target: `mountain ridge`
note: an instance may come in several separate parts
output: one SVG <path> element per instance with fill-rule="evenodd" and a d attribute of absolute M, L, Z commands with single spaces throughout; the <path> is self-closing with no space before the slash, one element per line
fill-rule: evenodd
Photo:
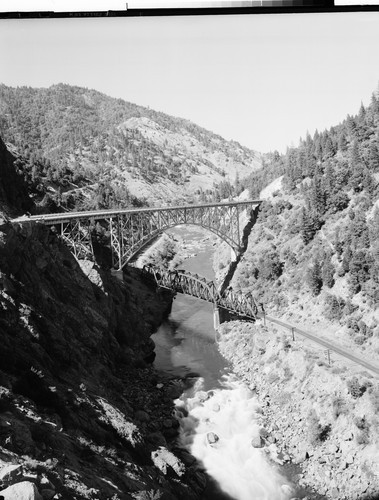
<path fill-rule="evenodd" d="M 44 89 L 35 89 L 28 87 L 13 88 L 0 84 L 0 133 L 6 142 L 14 145 L 20 154 L 30 160 L 30 175 L 37 185 L 50 183 L 52 197 L 57 204 L 71 209 L 73 204 L 84 208 L 111 207 L 123 204 L 161 204 L 168 199 L 175 203 L 217 200 L 240 193 L 241 181 L 253 171 L 261 167 L 261 155 L 233 141 L 229 141 L 187 120 L 170 116 L 120 99 L 111 98 L 97 91 L 64 84 L 58 84 Z M 81 194 L 77 197 L 76 189 L 81 189 Z M 40 167 L 35 167 L 36 161 L 40 163 Z"/>

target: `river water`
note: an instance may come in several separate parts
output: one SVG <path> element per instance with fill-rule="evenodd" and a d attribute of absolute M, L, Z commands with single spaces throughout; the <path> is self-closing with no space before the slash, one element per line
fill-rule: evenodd
<path fill-rule="evenodd" d="M 217 349 L 213 324 L 213 308 L 211 304 L 191 297 L 178 294 L 174 301 L 171 314 L 152 337 L 156 345 L 156 368 L 191 381 L 188 388 L 176 402 L 178 413 L 181 417 L 179 444 L 187 449 L 195 456 L 215 482 L 207 487 L 203 500 L 286 500 L 296 495 L 294 490 L 289 486 L 289 482 L 267 458 L 265 450 L 251 446 L 252 440 L 257 440 L 262 417 L 259 405 L 253 393 L 230 374 L 230 368 Z M 186 233 L 183 228 L 181 236 L 197 242 L 197 255 L 185 261 L 180 267 L 210 279 L 214 278 L 212 267 L 212 257 L 215 247 L 211 240 L 204 243 L 204 233 Z"/>

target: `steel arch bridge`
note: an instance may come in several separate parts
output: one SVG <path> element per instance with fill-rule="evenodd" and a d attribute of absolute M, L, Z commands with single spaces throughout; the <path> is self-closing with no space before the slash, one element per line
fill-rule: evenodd
<path fill-rule="evenodd" d="M 243 230 L 241 226 L 240 215 L 247 210 L 248 219 L 252 220 L 253 214 L 260 204 L 260 200 L 249 200 L 249 201 L 153 208 L 59 213 L 34 216 L 23 216 L 11 221 L 17 223 L 41 223 L 53 227 L 69 247 L 77 259 L 86 258 L 94 259 L 93 241 L 96 225 L 101 224 L 112 252 L 112 268 L 120 270 L 137 255 L 136 254 L 163 232 L 172 227 L 185 224 L 198 225 L 214 233 L 230 245 L 237 255 L 243 247 Z"/>
<path fill-rule="evenodd" d="M 245 294 L 241 291 L 235 291 L 230 288 L 226 289 L 221 295 L 213 282 L 209 281 L 202 277 L 183 270 L 177 270 L 171 271 L 166 269 L 156 268 L 150 265 L 142 267 L 143 274 L 156 283 L 157 287 L 169 289 L 176 293 L 186 294 L 204 300 L 213 304 L 217 309 L 221 308 L 239 316 L 245 317 L 251 320 L 255 321 L 260 314 L 254 298 L 251 293 Z"/>

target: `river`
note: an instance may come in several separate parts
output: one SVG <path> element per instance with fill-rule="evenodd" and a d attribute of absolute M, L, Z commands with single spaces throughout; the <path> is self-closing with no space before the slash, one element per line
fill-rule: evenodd
<path fill-rule="evenodd" d="M 266 452 L 261 448 L 254 448 L 250 442 L 259 440 L 259 430 L 262 419 L 260 406 L 254 394 L 243 384 L 235 380 L 226 361 L 220 354 L 215 343 L 215 333 L 213 325 L 213 308 L 211 304 L 191 297 L 178 294 L 174 300 L 171 314 L 152 337 L 156 345 L 155 368 L 192 381 L 188 388 L 176 402 L 177 410 L 180 417 L 179 445 L 188 449 L 198 460 L 214 480 L 214 484 L 209 485 L 203 495 L 203 500 L 286 500 L 295 496 L 300 498 L 305 495 L 289 486 L 290 482 L 266 456 Z M 197 248 L 197 255 L 186 260 L 180 267 L 210 279 L 214 278 L 212 267 L 212 256 L 215 249 L 213 240 L 204 241 L 204 233 L 191 231 L 187 233 L 184 228 L 179 230 L 183 238 L 194 241 Z"/>

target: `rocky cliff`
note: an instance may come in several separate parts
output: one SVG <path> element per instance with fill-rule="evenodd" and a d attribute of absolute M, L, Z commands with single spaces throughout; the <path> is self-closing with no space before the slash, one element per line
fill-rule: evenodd
<path fill-rule="evenodd" d="M 171 295 L 158 294 L 143 282 L 137 270 L 128 270 L 122 282 L 90 261 L 77 262 L 62 242 L 46 226 L 27 224 L 22 226 L 10 223 L 7 214 L 2 214 L 0 230 L 0 494 L 7 500 L 18 498 L 39 499 L 171 499 L 196 499 L 205 485 L 205 478 L 193 465 L 194 459 L 185 453 L 174 454 L 172 441 L 177 433 L 178 424 L 173 415 L 173 399 L 179 395 L 180 385 L 177 381 L 162 377 L 148 363 L 154 347 L 150 337 L 171 307 Z M 21 179 L 14 173 L 11 155 L 0 143 L 1 202 L 8 215 L 15 215 L 27 209 L 29 201 Z"/>

